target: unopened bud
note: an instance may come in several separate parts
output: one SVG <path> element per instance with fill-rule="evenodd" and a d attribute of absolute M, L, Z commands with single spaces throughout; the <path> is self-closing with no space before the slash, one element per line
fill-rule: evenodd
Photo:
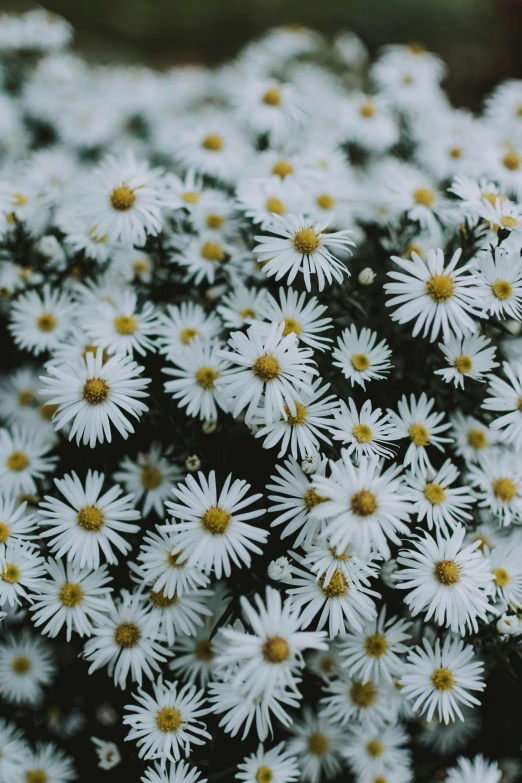
<path fill-rule="evenodd" d="M 202 423 L 202 430 L 204 434 L 211 434 L 215 432 L 217 428 L 217 421 L 214 419 L 209 419 L 211 420 L 207 420 Z"/>
<path fill-rule="evenodd" d="M 188 471 L 193 472 L 198 471 L 201 466 L 201 461 L 197 455 L 193 455 L 186 458 L 185 465 Z"/>
<path fill-rule="evenodd" d="M 283 556 L 273 561 L 268 565 L 267 573 L 270 578 L 275 581 L 280 581 L 289 578 L 292 572 L 292 567 L 290 561 L 285 557 Z"/>
<path fill-rule="evenodd" d="M 374 281 L 376 277 L 376 274 L 372 268 L 366 267 L 359 273 L 358 277 L 358 281 L 361 285 L 366 286 L 371 285 Z"/>

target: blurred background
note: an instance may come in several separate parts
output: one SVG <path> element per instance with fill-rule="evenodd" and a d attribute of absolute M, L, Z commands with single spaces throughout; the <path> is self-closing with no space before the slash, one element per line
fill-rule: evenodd
<path fill-rule="evenodd" d="M 275 25 L 298 23 L 315 28 L 330 37 L 348 28 L 358 33 L 372 53 L 385 43 L 419 42 L 442 56 L 449 66 L 450 74 L 445 86 L 456 105 L 477 108 L 484 94 L 501 79 L 508 77 L 522 77 L 522 0 L 48 0 L 44 6 L 69 20 L 76 29 L 76 46 L 87 56 L 102 62 L 120 61 L 145 63 L 158 68 L 179 64 L 197 63 L 214 64 L 236 54 L 243 44 Z M 25 0 L 0 0 L 0 9 L 7 11 L 27 10 L 37 5 Z"/>

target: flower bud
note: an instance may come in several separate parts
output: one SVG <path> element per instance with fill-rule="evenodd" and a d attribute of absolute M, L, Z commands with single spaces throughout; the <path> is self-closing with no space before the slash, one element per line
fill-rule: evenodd
<path fill-rule="evenodd" d="M 366 267 L 359 273 L 358 277 L 358 281 L 361 285 L 366 286 L 371 285 L 374 281 L 376 277 L 376 274 L 372 268 Z"/>
<path fill-rule="evenodd" d="M 286 557 L 283 556 L 273 561 L 269 564 L 267 571 L 268 576 L 275 581 L 280 581 L 289 578 L 292 572 L 292 565 Z"/>
<path fill-rule="evenodd" d="M 186 458 L 185 465 L 188 471 L 193 472 L 198 471 L 201 466 L 201 461 L 197 455 L 193 455 Z"/>

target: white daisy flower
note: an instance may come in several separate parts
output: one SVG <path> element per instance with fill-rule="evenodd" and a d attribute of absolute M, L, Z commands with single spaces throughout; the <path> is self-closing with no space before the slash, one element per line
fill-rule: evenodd
<path fill-rule="evenodd" d="M 478 754 L 471 759 L 468 759 L 461 756 L 457 760 L 456 765 L 448 770 L 446 778 L 447 783 L 474 783 L 474 781 L 480 781 L 480 783 L 499 783 L 504 774 L 495 761 L 489 761 L 482 756 L 482 754 Z"/>
<path fill-rule="evenodd" d="M 318 535 L 311 543 L 306 544 L 306 553 L 300 562 L 316 574 L 316 581 L 320 581 L 322 587 L 327 587 L 333 576 L 337 573 L 337 580 L 340 573 L 347 580 L 357 585 L 363 584 L 368 587 L 370 578 L 376 578 L 378 571 L 376 564 L 372 559 L 362 559 L 355 551 L 351 544 L 344 548 L 332 546 L 331 541 L 323 535 Z M 375 560 L 381 559 L 377 554 Z"/>
<path fill-rule="evenodd" d="M 56 783 L 70 783 L 77 779 L 77 773 L 71 758 L 67 755 L 53 743 L 47 742 L 38 742 L 31 753 L 25 758 L 23 768 L 23 773 L 25 780 L 30 781 L 41 780 Z"/>
<path fill-rule="evenodd" d="M 310 366 L 313 362 L 311 349 L 298 347 L 298 339 L 294 332 L 283 336 L 284 324 L 273 323 L 268 330 L 255 322 L 249 328 L 246 334 L 237 331 L 232 333 L 229 343 L 232 350 L 219 352 L 218 356 L 237 365 L 230 373 L 219 379 L 217 385 L 235 418 L 246 407 L 245 421 L 249 425 L 263 400 L 263 416 L 268 424 L 278 416 L 287 417 L 286 408 L 291 416 L 297 416 L 296 399 L 304 392 L 312 393 L 311 381 L 313 375 L 317 374 L 316 368 Z"/>
<path fill-rule="evenodd" d="M 410 739 L 403 727 L 399 725 L 378 727 L 361 725 L 351 727 L 346 739 L 346 746 L 343 750 L 343 755 L 347 760 L 352 771 L 360 780 L 371 781 L 382 779 L 381 783 L 389 783 L 389 773 L 396 774 L 400 771 L 403 775 L 402 780 L 406 783 L 410 778 L 410 751 L 403 747 Z"/>
<path fill-rule="evenodd" d="M 295 609 L 290 601 L 282 602 L 281 593 L 267 586 L 265 601 L 258 595 L 254 596 L 255 608 L 242 596 L 241 605 L 245 617 L 254 633 L 245 633 L 230 627 L 221 629 L 221 635 L 224 643 L 217 660 L 217 664 L 226 667 L 227 671 L 241 664 L 231 675 L 237 684 L 246 684 L 250 696 L 266 698 L 279 688 L 295 688 L 296 682 L 295 676 L 304 666 L 302 652 L 306 649 L 326 649 L 324 632 L 304 632 L 297 630 L 302 626 L 299 611 Z"/>
<path fill-rule="evenodd" d="M 26 422 L 33 422 L 35 415 L 35 409 L 38 404 L 38 390 L 40 386 L 38 372 L 30 366 L 23 366 L 3 376 L 0 382 L 0 418 L 5 422 L 22 424 Z"/>
<path fill-rule="evenodd" d="M 173 523 L 162 527 L 168 533 L 179 533 L 176 553 L 183 553 L 189 566 L 196 566 L 204 572 L 214 571 L 219 580 L 223 574 L 230 577 L 231 561 L 239 568 L 243 562 L 249 568 L 251 561 L 251 553 L 262 554 L 257 543 L 266 543 L 268 532 L 245 522 L 265 514 L 263 509 L 244 511 L 246 507 L 260 499 L 260 494 L 246 497 L 251 486 L 243 480 L 232 480 L 232 475 L 228 476 L 218 496 L 215 474 L 212 470 L 207 479 L 203 473 L 198 472 L 199 484 L 191 474 L 171 490 L 178 502 L 166 502 L 167 511 L 174 517 Z"/>
<path fill-rule="evenodd" d="M 500 437 L 505 442 L 514 444 L 514 448 L 518 451 L 522 448 L 522 363 L 518 362 L 512 364 L 503 361 L 502 366 L 508 382 L 494 375 L 489 376 L 489 385 L 487 391 L 491 396 L 487 397 L 482 404 L 483 408 L 490 411 L 501 411 L 505 413 L 491 422 L 490 427 L 495 430 L 501 430 Z"/>
<path fill-rule="evenodd" d="M 38 592 L 34 596 L 31 608 L 33 624 L 37 627 L 46 624 L 40 632 L 54 638 L 65 625 L 67 633 L 66 637 L 69 642 L 74 631 L 83 637 L 91 635 L 93 622 L 101 624 L 108 609 L 107 598 L 113 588 L 107 585 L 112 579 L 104 565 L 94 571 L 79 568 L 70 562 L 65 564 L 59 560 L 49 560 L 46 564 L 46 569 L 50 578 L 42 579 L 38 585 Z"/>
<path fill-rule="evenodd" d="M 400 544 L 398 533 L 405 534 L 409 531 L 407 524 L 412 507 L 404 493 L 399 475 L 401 468 L 395 464 L 382 473 L 379 461 L 375 458 L 360 457 L 358 467 L 353 464 L 347 451 L 343 449 L 339 462 L 330 461 L 331 474 L 329 478 L 315 474 L 312 482 L 317 494 L 328 499 L 314 507 L 311 512 L 312 516 L 325 521 L 324 534 L 330 537 L 331 544 L 342 549 L 351 544 L 361 557 L 368 557 L 373 550 L 387 558 L 391 557 L 387 540 Z"/>
<path fill-rule="evenodd" d="M 0 552 L 5 551 L 5 547 L 9 541 L 18 543 L 33 542 L 38 536 L 37 516 L 35 514 L 27 513 L 27 502 L 25 501 L 18 505 L 14 498 L 7 495 L 0 495 Z"/>
<path fill-rule="evenodd" d="M 217 311 L 228 328 L 239 329 L 253 321 L 262 318 L 262 305 L 268 293 L 263 289 L 249 288 L 239 282 L 233 290 L 229 291 L 226 296 L 222 297 L 221 304 L 217 307 Z"/>
<path fill-rule="evenodd" d="M 213 593 L 208 590 L 193 590 L 187 591 L 181 595 L 177 593 L 169 597 L 161 590 L 150 589 L 143 593 L 144 604 L 150 613 L 156 616 L 158 621 L 157 630 L 159 636 L 166 638 L 169 648 L 173 646 L 177 637 L 181 634 L 192 636 L 198 627 L 203 627 L 204 618 L 212 615 L 205 602 Z M 141 579 L 138 571 L 138 581 L 141 590 Z"/>
<path fill-rule="evenodd" d="M 394 616 L 386 621 L 386 606 L 383 606 L 378 617 L 374 620 L 367 622 L 361 631 L 350 630 L 341 641 L 340 655 L 345 659 L 342 663 L 342 667 L 347 667 L 351 678 L 360 677 L 363 683 L 372 680 L 378 682 L 382 680 L 392 682 L 392 675 L 400 672 L 402 668 L 402 661 L 400 656 L 409 650 L 404 643 L 410 640 L 411 636 L 408 630 L 412 624 L 408 621 Z"/>
<path fill-rule="evenodd" d="M 193 683 L 197 682 L 202 687 L 206 687 L 210 679 L 214 679 L 216 675 L 216 645 L 215 640 L 210 638 L 216 619 L 214 614 L 210 617 L 204 617 L 203 625 L 195 630 L 194 634 L 190 636 L 179 635 L 173 646 L 174 657 L 169 664 L 169 669 L 173 671 L 187 682 Z"/>
<path fill-rule="evenodd" d="M 125 289 L 114 301 L 100 303 L 84 322 L 84 328 L 96 346 L 106 350 L 110 355 L 117 354 L 125 354 L 132 357 L 136 352 L 143 356 L 149 351 L 155 351 L 155 343 L 151 339 L 155 334 L 157 325 L 155 309 L 151 302 L 146 302 L 142 308 L 137 307 L 137 293 Z"/>
<path fill-rule="evenodd" d="M 164 761 L 155 763 L 154 768 L 148 765 L 141 779 L 142 783 L 207 783 L 207 778 L 200 778 L 200 773 L 195 767 L 191 767 L 188 763 L 181 761 L 175 763 L 173 762 L 166 766 Z"/>
<path fill-rule="evenodd" d="M 102 351 L 97 351 L 96 355 L 87 352 L 85 367 L 59 366 L 48 365 L 48 376 L 40 376 L 45 388 L 40 392 L 46 399 L 46 404 L 58 406 L 53 418 L 56 431 L 72 421 L 69 440 L 76 436 L 77 445 L 81 441 L 92 448 L 99 442 L 112 441 L 111 423 L 126 440 L 135 428 L 122 410 L 138 419 L 149 408 L 140 400 L 149 394 L 143 389 L 150 383 L 150 379 L 140 377 L 143 369 L 129 358 L 122 355 L 113 356 L 104 364 Z"/>
<path fill-rule="evenodd" d="M 262 744 L 259 745 L 256 752 L 247 757 L 237 765 L 238 772 L 234 775 L 236 779 L 245 783 L 295 783 L 299 778 L 298 759 L 287 750 L 285 741 L 276 746 L 266 750 Z"/>
<path fill-rule="evenodd" d="M 74 305 L 70 297 L 66 292 L 53 289 L 47 284 L 42 288 L 41 295 L 36 291 L 29 291 L 18 297 L 11 307 L 9 329 L 15 343 L 21 348 L 29 351 L 36 355 L 56 348 L 59 342 L 64 340 L 70 332 L 74 314 Z"/>
<path fill-rule="evenodd" d="M 304 190 L 294 181 L 295 177 L 289 176 L 282 177 L 276 174 L 271 176 L 255 178 L 246 178 L 239 181 L 236 190 L 236 194 L 239 208 L 256 224 L 261 224 L 263 229 L 268 228 L 273 219 L 274 215 L 286 215 L 300 212 L 303 206 Z M 281 160 L 278 170 L 283 171 L 284 167 Z M 287 161 L 287 168 L 292 165 Z"/>
<path fill-rule="evenodd" d="M 453 754 L 458 749 L 466 745 L 469 739 L 477 733 L 481 725 L 480 717 L 472 707 L 462 706 L 463 721 L 457 715 L 447 724 L 441 721 L 434 715 L 429 722 L 424 716 L 421 721 L 422 729 L 417 737 L 420 745 L 428 748 L 438 754 L 445 755 Z"/>
<path fill-rule="evenodd" d="M 482 691 L 485 687 L 483 676 L 484 665 L 475 659 L 472 645 L 467 645 L 460 639 L 454 639 L 448 634 L 445 638 L 442 648 L 439 638 L 432 647 L 427 639 L 423 640 L 424 650 L 419 645 L 410 651 L 401 679 L 402 691 L 407 698 L 414 701 L 413 710 L 427 716 L 428 721 L 436 714 L 440 720 L 447 724 L 457 716 L 464 721 L 460 704 L 470 707 L 481 703 L 469 691 Z"/>
<path fill-rule="evenodd" d="M 138 571 L 145 584 L 150 584 L 155 592 L 161 593 L 167 598 L 179 596 L 198 587 L 206 587 L 210 579 L 196 567 L 188 565 L 186 556 L 183 551 L 179 551 L 179 534 L 174 527 L 165 530 L 157 525 L 154 533 L 150 533 L 144 537 L 137 558 L 139 564 L 135 567 Z"/>
<path fill-rule="evenodd" d="M 389 192 L 389 198 L 392 208 L 401 215 L 405 213 L 409 220 L 418 222 L 422 230 L 437 230 L 440 224 L 445 225 L 453 219 L 454 211 L 453 205 L 438 188 L 435 180 L 423 171 L 416 167 L 408 164 L 399 164 L 390 168 L 384 181 L 384 186 Z"/>
<path fill-rule="evenodd" d="M 75 472 L 66 475 L 61 479 L 55 479 L 54 483 L 66 502 L 47 495 L 40 505 L 40 524 L 49 529 L 42 533 L 43 537 L 50 538 L 49 547 L 58 559 L 66 555 L 68 560 L 82 568 L 98 569 L 100 562 L 100 549 L 109 564 L 116 564 L 118 560 L 114 552 L 113 547 L 124 555 L 130 551 L 131 545 L 122 534 L 130 534 L 138 531 L 140 526 L 129 523 L 140 518 L 140 513 L 132 507 L 133 495 L 120 496 L 122 491 L 119 485 L 114 485 L 105 493 L 101 494 L 105 478 L 104 474 L 88 470 L 84 486 Z"/>
<path fill-rule="evenodd" d="M 38 593 L 40 583 L 45 575 L 44 560 L 31 545 L 14 541 L 7 543 L 0 555 L 0 607 L 7 602 L 11 607 L 22 603 L 22 598 L 32 602 L 31 593 Z"/>
<path fill-rule="evenodd" d="M 345 256 L 354 243 L 349 237 L 352 232 L 348 230 L 328 233 L 323 233 L 330 221 L 314 223 L 298 215 L 279 216 L 275 215 L 267 228 L 273 236 L 255 236 L 259 244 L 253 249 L 263 266 L 263 270 L 269 277 L 275 275 L 276 281 L 286 276 L 290 285 L 300 271 L 303 275 L 307 291 L 311 291 L 311 276 L 316 275 L 319 292 L 323 290 L 327 281 L 330 286 L 334 280 L 341 284 L 345 275 L 350 276 L 346 266 L 334 255 L 333 251 Z"/>
<path fill-rule="evenodd" d="M 484 376 L 500 364 L 495 361 L 496 346 L 487 347 L 492 341 L 481 335 L 472 335 L 461 338 L 451 336 L 442 343 L 438 344 L 450 368 L 437 370 L 434 373 L 441 376 L 446 383 L 454 383 L 455 387 L 464 388 L 464 380 L 468 378 L 480 381 L 485 380 Z"/>
<path fill-rule="evenodd" d="M 437 532 L 435 537 L 427 534 L 412 543 L 416 548 L 400 550 L 397 560 L 402 567 L 394 575 L 398 589 L 409 590 L 404 599 L 413 617 L 425 611 L 425 623 L 432 618 L 439 624 L 463 635 L 478 631 L 478 619 L 486 621 L 489 608 L 488 597 L 493 587 L 493 580 L 488 559 L 478 550 L 479 541 L 467 546 L 464 542 L 466 529 L 459 523 L 449 535 L 444 536 Z"/>
<path fill-rule="evenodd" d="M 35 431 L 27 423 L 23 426 L 14 424 L 11 430 L 0 428 L 0 491 L 8 495 L 33 495 L 37 493 L 36 479 L 41 479 L 54 469 L 57 457 L 47 455 L 52 446 L 41 432 Z"/>
<path fill-rule="evenodd" d="M 306 664 L 308 669 L 325 682 L 329 681 L 331 677 L 338 676 L 341 668 L 340 649 L 338 639 L 330 639 L 327 643 L 327 651 L 316 651 L 307 656 Z"/>
<path fill-rule="evenodd" d="M 345 378 L 349 380 L 353 387 L 357 382 L 364 390 L 367 381 L 384 379 L 392 366 L 389 360 L 391 352 L 384 339 L 376 345 L 377 334 L 369 329 L 363 327 L 358 334 L 356 327 L 352 325 L 349 329 L 345 329 L 339 338 L 337 346 L 332 353 L 333 360 L 332 365 L 340 367 Z"/>
<path fill-rule="evenodd" d="M 132 152 L 128 151 L 120 157 L 107 156 L 92 174 L 88 183 L 78 195 L 78 213 L 95 226 L 96 234 L 102 237 L 106 235 L 111 243 L 120 242 L 127 246 L 144 246 L 148 235 L 156 235 L 161 230 L 163 215 L 166 209 L 182 206 L 177 197 L 169 195 L 163 176 L 163 169 L 150 169 L 146 162 L 136 160 Z"/>
<path fill-rule="evenodd" d="M 481 312 L 477 307 L 477 288 L 475 279 L 469 272 L 471 264 L 456 268 L 461 254 L 460 249 L 455 252 L 450 262 L 445 266 L 443 250 L 439 249 L 428 250 L 425 261 L 416 253 L 412 252 L 412 260 L 392 256 L 392 260 L 404 271 L 399 272 L 391 271 L 387 275 L 397 282 L 385 284 L 384 290 L 393 297 L 385 302 L 388 307 L 397 307 L 390 317 L 401 324 L 416 320 L 412 333 L 415 338 L 423 329 L 423 337 L 427 336 L 431 329 L 430 341 L 434 342 L 442 330 L 445 341 L 454 333 L 458 338 L 476 330 L 477 324 L 470 316 L 480 317 Z"/>
<path fill-rule="evenodd" d="M 343 400 L 339 401 L 339 409 L 335 414 L 334 421 L 329 428 L 334 440 L 340 441 L 349 455 L 355 454 L 356 459 L 362 456 L 391 458 L 395 444 L 390 442 L 397 436 L 395 426 L 390 423 L 390 413 L 382 415 L 381 409 L 377 408 L 372 411 L 372 404 L 370 400 L 365 401 L 359 413 L 351 396 L 347 405 Z"/>
<path fill-rule="evenodd" d="M 426 518 L 429 531 L 435 526 L 436 530 L 448 534 L 448 527 L 453 528 L 460 522 L 465 524 L 464 520 L 472 519 L 469 509 L 476 499 L 469 487 L 451 487 L 459 475 L 458 469 L 447 459 L 437 472 L 430 471 L 426 474 L 418 474 L 408 471 L 405 477 L 409 498 L 415 504 L 414 511 L 417 515 L 419 522 Z"/>
<path fill-rule="evenodd" d="M 47 644 L 37 635 L 32 636 L 27 629 L 23 629 L 18 636 L 9 636 L 0 646 L 0 695 L 7 703 L 37 706 L 42 700 L 44 693 L 44 688 L 51 683 L 56 672 L 56 668 L 51 650 Z"/>
<path fill-rule="evenodd" d="M 28 746 L 22 733 L 14 724 L 7 721 L 3 718 L 0 718 L 0 774 L 4 780 L 13 779 L 17 774 L 21 774 L 23 766 L 29 751 Z"/>
<path fill-rule="evenodd" d="M 121 755 L 118 746 L 113 742 L 100 739 L 101 738 L 91 737 L 91 740 L 95 746 L 96 753 L 98 758 L 98 765 L 101 769 L 108 770 L 112 769 L 121 762 Z"/>
<path fill-rule="evenodd" d="M 320 333 L 331 328 L 332 318 L 322 318 L 323 314 L 327 311 L 327 307 L 319 304 L 316 297 L 312 297 L 307 300 L 304 292 L 300 295 L 291 288 L 279 288 L 279 302 L 268 293 L 266 299 L 261 302 L 260 311 L 261 316 L 271 323 L 284 321 L 283 337 L 292 332 L 296 334 L 300 341 L 314 349 L 323 351 L 328 347 L 328 343 L 332 342 L 331 338 L 320 336 Z"/>
<path fill-rule="evenodd" d="M 218 407 L 226 410 L 222 391 L 216 382 L 231 372 L 231 365 L 223 356 L 219 343 L 197 339 L 191 342 L 190 346 L 180 350 L 173 360 L 177 368 L 163 367 L 162 372 L 174 378 L 164 383 L 165 392 L 172 395 L 173 399 L 177 400 L 179 408 L 185 408 L 188 416 L 197 417 L 204 421 L 215 421 L 218 416 Z"/>
<path fill-rule="evenodd" d="M 162 760 L 179 761 L 181 752 L 190 753 L 190 745 L 204 745 L 211 736 L 206 730 L 206 725 L 199 719 L 210 711 L 204 704 L 204 694 L 191 684 L 187 684 L 178 690 L 178 682 L 163 682 L 161 676 L 157 682 L 153 684 L 153 696 L 140 689 L 134 697 L 135 703 L 126 705 L 127 714 L 123 718 L 123 724 L 132 727 L 125 739 L 129 741 L 134 740 L 139 748 L 139 757 L 146 760 L 157 758 Z"/>
<path fill-rule="evenodd" d="M 491 225 L 492 230 L 496 233 L 501 230 L 514 236 L 518 234 L 522 231 L 522 206 L 504 197 L 497 197 L 494 202 L 488 198 L 482 198 L 482 207 L 479 211 L 480 216 Z M 514 162 L 515 157 L 520 163 L 520 157 L 518 152 L 511 146 L 503 159 L 504 165 L 506 161 Z M 509 190 L 514 187 L 512 182 Z"/>
<path fill-rule="evenodd" d="M 481 457 L 485 453 L 498 442 L 498 432 L 493 430 L 475 417 L 464 415 L 461 411 L 457 411 L 450 415 L 451 427 L 451 431 L 454 441 L 454 449 L 457 455 L 461 457 L 468 463 L 478 462 Z"/>
<path fill-rule="evenodd" d="M 341 725 L 354 722 L 369 726 L 377 727 L 385 723 L 392 723 L 395 717 L 393 705 L 390 701 L 388 693 L 392 686 L 385 682 L 368 679 L 364 682 L 360 679 L 353 679 L 343 672 L 340 677 L 332 679 L 326 686 L 325 690 L 326 696 L 320 700 L 321 714 L 330 720 Z"/>
<path fill-rule="evenodd" d="M 522 559 L 520 549 L 520 539 L 518 534 L 506 541 L 501 541 L 487 552 L 494 580 L 494 598 L 516 609 L 522 605 Z"/>
<path fill-rule="evenodd" d="M 189 210 L 188 219 L 198 234 L 206 233 L 214 236 L 217 240 L 234 236 L 238 229 L 238 219 L 234 201 L 220 190 L 206 187 L 201 193 L 197 201 L 192 204 Z"/>
<path fill-rule="evenodd" d="M 507 526 L 514 522 L 522 521 L 522 466 L 513 453 L 506 450 L 495 449 L 479 457 L 478 465 L 469 466 L 469 478 L 478 499 L 478 505 L 491 511 L 502 525 Z"/>
<path fill-rule="evenodd" d="M 167 305 L 166 313 L 160 313 L 158 317 L 157 334 L 157 342 L 159 346 L 160 353 L 165 354 L 170 361 L 176 360 L 180 351 L 190 345 L 195 338 L 199 338 L 203 340 L 211 340 L 218 337 L 223 328 L 219 319 L 214 313 L 206 314 L 201 305 L 184 301 L 179 306 Z"/>
<path fill-rule="evenodd" d="M 126 491 L 133 494 L 135 504 L 143 498 L 143 516 L 147 517 L 153 508 L 159 518 L 165 517 L 164 501 L 168 498 L 172 484 L 177 483 L 182 477 L 183 473 L 177 465 L 171 463 L 164 451 L 160 443 L 154 442 L 146 453 L 139 452 L 135 461 L 127 456 L 123 458 L 118 471 L 114 473 L 113 479 L 124 486 Z"/>
<path fill-rule="evenodd" d="M 290 730 L 290 738 L 287 745 L 288 751 L 296 755 L 298 759 L 303 783 L 320 783 L 325 779 L 331 779 L 342 770 L 341 755 L 342 749 L 346 740 L 346 732 L 341 727 L 334 724 L 323 715 L 314 713 L 309 707 L 305 707 L 301 715 L 301 720 L 293 720 Z"/>
<path fill-rule="evenodd" d="M 198 285 L 203 282 L 214 283 L 219 269 L 233 253 L 233 247 L 218 236 L 207 231 L 200 235 L 189 238 L 188 244 L 183 240 L 183 246 L 176 258 L 177 262 L 182 266 L 187 268 L 187 280 L 193 280 L 194 284 Z"/>
<path fill-rule="evenodd" d="M 248 157 L 250 151 L 243 135 L 223 112 L 211 112 L 207 114 L 200 114 L 197 120 L 190 129 L 186 127 L 174 134 L 170 130 L 172 149 L 172 153 L 184 170 L 193 169 L 200 173 L 214 177 L 224 182 L 233 182 L 237 176 L 241 165 Z"/>
<path fill-rule="evenodd" d="M 282 465 L 276 465 L 277 474 L 271 476 L 271 481 L 277 482 L 266 486 L 267 491 L 278 493 L 268 495 L 269 500 L 276 503 L 267 509 L 272 513 L 276 513 L 277 517 L 270 523 L 272 528 L 286 523 L 285 527 L 279 535 L 281 539 L 285 538 L 290 535 L 297 534 L 294 545 L 307 547 L 315 536 L 323 527 L 321 520 L 313 518 L 310 513 L 315 506 L 328 499 L 319 495 L 307 475 L 293 457 L 289 457 Z M 324 475 L 327 463 L 326 457 L 318 464 L 315 474 Z"/>
<path fill-rule="evenodd" d="M 293 84 L 280 82 L 274 79 L 252 77 L 243 82 L 239 80 L 232 92 L 232 102 L 238 121 L 252 132 L 256 134 L 269 134 L 272 143 L 288 139 L 292 133 L 298 132 L 302 126 L 308 112 L 308 102 L 305 95 L 300 92 Z"/>
<path fill-rule="evenodd" d="M 518 250 L 510 253 L 501 248 L 496 248 L 494 252 L 489 250 L 480 254 L 474 273 L 479 289 L 479 294 L 484 311 L 489 317 L 504 318 L 513 318 L 518 320 L 522 319 L 522 261 Z"/>
<path fill-rule="evenodd" d="M 396 438 L 409 438 L 410 442 L 404 460 L 404 465 L 415 472 L 418 467 L 423 473 L 432 468 L 427 451 L 427 447 L 433 446 L 443 453 L 444 449 L 442 444 L 452 442 L 451 438 L 442 437 L 441 434 L 451 427 L 449 423 L 441 423 L 444 418 L 444 413 L 431 412 L 435 402 L 423 392 L 418 399 L 412 394 L 409 401 L 404 394 L 398 404 L 398 413 L 389 409 L 390 420 L 396 429 Z"/>
<path fill-rule="evenodd" d="M 313 382 L 311 394 L 303 391 L 300 395 L 300 401 L 295 400 L 296 416 L 292 415 L 287 405 L 285 409 L 286 419 L 282 415 L 279 421 L 266 424 L 262 411 L 259 419 L 253 417 L 252 424 L 261 428 L 256 432 L 256 438 L 264 438 L 263 447 L 269 449 L 281 443 L 281 447 L 277 457 L 282 457 L 289 451 L 295 459 L 302 458 L 315 453 L 321 446 L 321 441 L 330 444 L 329 438 L 324 434 L 323 430 L 329 430 L 333 423 L 333 415 L 338 411 L 339 403 L 335 395 L 324 396 L 330 387 L 329 383 L 321 387 L 322 379 L 318 378 Z"/>
<path fill-rule="evenodd" d="M 158 618 L 149 612 L 147 607 L 143 606 L 142 596 L 123 590 L 120 598 L 116 603 L 110 596 L 107 600 L 107 614 L 102 617 L 101 624 L 93 623 L 92 636 L 87 641 L 84 648 L 83 657 L 90 662 L 89 673 L 108 665 L 108 674 L 113 677 L 116 685 L 124 690 L 129 674 L 132 682 L 136 682 L 141 686 L 143 674 L 149 679 L 154 679 L 155 673 L 160 671 L 160 664 L 165 662 L 172 653 L 165 646 L 165 638 L 158 633 Z"/>

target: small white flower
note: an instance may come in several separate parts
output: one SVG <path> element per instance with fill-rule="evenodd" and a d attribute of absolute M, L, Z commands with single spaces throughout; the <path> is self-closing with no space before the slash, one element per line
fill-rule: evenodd
<path fill-rule="evenodd" d="M 267 569 L 267 574 L 269 578 L 275 581 L 286 581 L 292 576 L 292 566 L 287 557 L 282 556 L 272 561 L 271 561 Z"/>
<path fill-rule="evenodd" d="M 391 352 L 384 339 L 376 345 L 377 334 L 369 329 L 364 327 L 358 335 L 357 328 L 353 325 L 349 329 L 345 329 L 338 341 L 337 347 L 332 352 L 334 366 L 340 367 L 345 377 L 350 380 L 352 387 L 357 383 L 365 389 L 366 381 L 384 379 L 389 372 L 392 366 L 389 360 Z"/>
<path fill-rule="evenodd" d="M 443 353 L 450 369 L 435 370 L 435 374 L 440 375 L 447 384 L 453 382 L 456 387 L 464 388 L 464 380 L 468 378 L 481 381 L 485 380 L 484 375 L 500 365 L 495 360 L 496 346 L 487 347 L 492 341 L 481 335 L 471 335 L 463 338 L 449 337 L 444 343 L 440 343 L 439 347 Z"/>
<path fill-rule="evenodd" d="M 358 277 L 358 281 L 361 285 L 365 286 L 369 286 L 374 282 L 376 278 L 376 274 L 374 270 L 370 267 L 366 267 L 359 273 Z"/>
<path fill-rule="evenodd" d="M 94 743 L 97 756 L 98 756 L 98 765 L 101 769 L 108 770 L 112 769 L 120 763 L 121 759 L 121 755 L 117 745 L 111 741 L 106 741 L 95 737 L 91 737 L 91 741 Z"/>

